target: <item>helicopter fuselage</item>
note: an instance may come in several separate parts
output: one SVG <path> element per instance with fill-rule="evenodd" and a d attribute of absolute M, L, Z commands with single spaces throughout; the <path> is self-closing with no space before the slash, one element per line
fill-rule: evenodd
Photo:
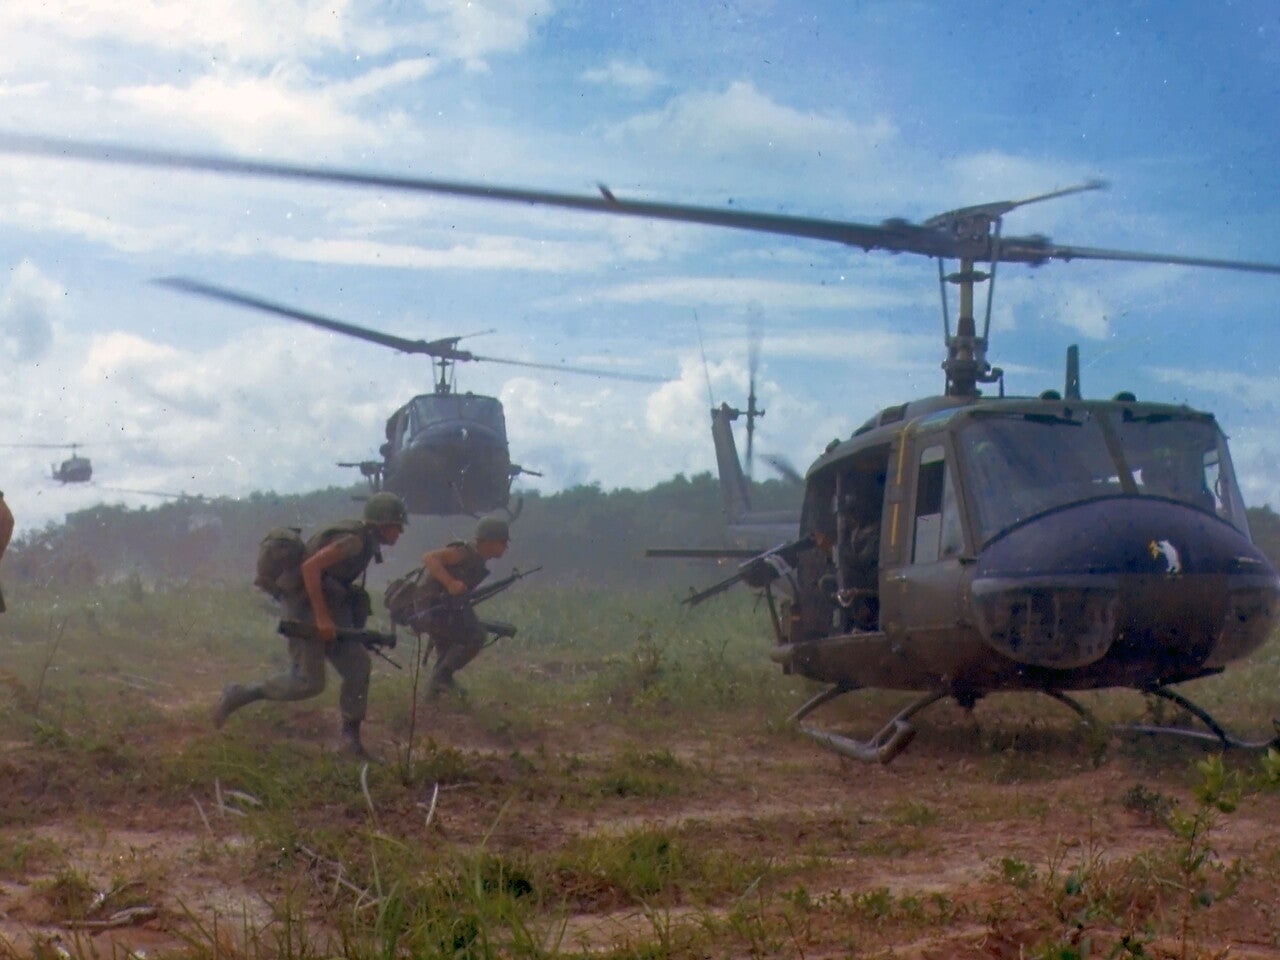
<path fill-rule="evenodd" d="M 1211 415 L 1180 406 L 1128 401 L 939 397 L 887 409 L 842 443 L 832 445 L 808 472 L 800 532 L 814 543 L 774 585 L 784 593 L 775 658 L 789 671 L 840 686 L 949 691 L 961 699 L 1012 689 L 1064 691 L 1119 686 L 1147 689 L 1214 673 L 1262 645 L 1280 614 L 1280 577 L 1252 542 L 1225 438 Z"/>
<path fill-rule="evenodd" d="M 410 512 L 428 514 L 480 513 L 507 507 L 513 473 L 510 461 L 502 406 L 495 398 L 472 394 L 436 394 L 420 395 L 402 407 L 388 420 L 382 487 L 401 496 Z"/>
<path fill-rule="evenodd" d="M 56 464 L 51 467 L 52 478 L 63 483 L 82 483 L 90 481 L 92 477 L 92 467 L 89 458 L 77 456 L 72 456 L 60 464 Z"/>

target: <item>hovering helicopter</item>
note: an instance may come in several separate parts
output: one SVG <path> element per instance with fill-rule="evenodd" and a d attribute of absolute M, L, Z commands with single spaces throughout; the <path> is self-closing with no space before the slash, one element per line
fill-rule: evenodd
<path fill-rule="evenodd" d="M 50 465 L 50 478 L 64 484 L 88 483 L 94 474 L 91 463 L 87 457 L 80 456 L 77 452 L 82 443 L 33 443 L 31 444 L 6 444 L 2 446 L 13 449 L 19 448 L 28 449 L 70 449 L 71 454 L 67 459 Z"/>
<path fill-rule="evenodd" d="M 373 491 L 386 490 L 400 495 L 411 513 L 434 515 L 479 514 L 503 509 L 514 517 L 520 510 L 510 508 L 512 482 L 520 475 L 541 475 L 510 461 L 504 409 L 498 398 L 455 390 L 454 373 L 457 362 L 487 362 L 640 382 L 661 382 L 659 377 L 478 355 L 458 348 L 461 335 L 428 341 L 410 340 L 282 305 L 258 297 L 187 278 L 171 277 L 154 281 L 159 285 L 295 320 L 403 352 L 429 356 L 436 372 L 433 392 L 416 396 L 397 409 L 385 422 L 385 440 L 379 447 L 383 460 L 339 462 L 338 466 L 358 468 Z"/>
<path fill-rule="evenodd" d="M 778 643 L 772 656 L 784 670 L 828 685 L 791 716 L 799 724 L 818 706 L 851 692 L 871 687 L 918 692 L 918 697 L 867 740 L 801 725 L 816 740 L 854 758 L 889 762 L 913 737 L 912 717 L 947 696 L 968 708 L 992 692 L 1040 691 L 1088 718 L 1072 691 L 1127 687 L 1173 702 L 1201 720 L 1208 729 L 1144 728 L 1208 739 L 1226 746 L 1265 746 L 1237 739 L 1171 685 L 1215 674 L 1262 645 L 1280 617 L 1280 576 L 1252 542 L 1225 436 L 1211 413 L 1119 395 L 1107 401 L 1082 398 L 1077 363 L 1069 361 L 1065 389 L 1030 397 L 1004 397 L 1002 372 L 986 360 L 997 265 L 1089 260 L 1170 264 L 1276 274 L 1280 265 L 1061 245 L 1041 235 L 1004 236 L 1003 217 L 1022 206 L 1104 186 L 1099 180 L 1018 200 L 963 207 L 917 223 L 896 219 L 873 224 L 622 199 L 605 187 L 591 196 L 7 135 L 0 148 L 12 152 L 424 192 L 740 229 L 935 258 L 943 297 L 945 393 L 888 407 L 824 452 L 809 469 L 797 536 L 748 560 L 734 576 L 691 598 L 693 604 L 742 582 L 763 592 Z M 983 331 L 977 333 L 973 293 L 988 283 Z M 958 310 L 953 334 L 947 292 L 957 287 Z M 980 387 L 999 384 L 998 396 L 985 397 Z"/>

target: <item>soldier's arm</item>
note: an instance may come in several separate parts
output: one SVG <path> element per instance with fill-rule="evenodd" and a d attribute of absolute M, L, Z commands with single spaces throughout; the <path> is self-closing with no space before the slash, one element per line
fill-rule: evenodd
<path fill-rule="evenodd" d="M 301 570 L 304 587 L 315 617 L 315 625 L 320 638 L 326 643 L 335 642 L 337 635 L 336 626 L 323 591 L 322 578 L 324 571 L 344 558 L 343 546 L 339 540 L 321 549 L 302 563 Z"/>
<path fill-rule="evenodd" d="M 448 565 L 460 562 L 465 556 L 462 550 L 456 547 L 445 547 L 440 549 L 426 553 L 423 558 L 423 565 L 429 574 L 447 590 L 451 596 L 459 596 L 467 592 L 467 585 L 453 576 L 447 569 Z"/>
<path fill-rule="evenodd" d="M 0 558 L 3 556 L 11 539 L 14 528 L 14 518 L 1 492 L 0 495 Z"/>

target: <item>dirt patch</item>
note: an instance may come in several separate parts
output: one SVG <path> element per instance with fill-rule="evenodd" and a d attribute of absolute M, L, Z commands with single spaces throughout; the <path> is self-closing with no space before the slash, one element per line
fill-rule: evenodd
<path fill-rule="evenodd" d="M 262 956 L 284 902 L 296 903 L 313 924 L 359 914 L 371 896 L 370 863 L 341 862 L 343 837 L 371 837 L 361 851 L 408 864 L 450 849 L 476 870 L 477 884 L 511 883 L 514 866 L 544 865 L 540 935 L 563 952 L 600 954 L 661 944 L 669 957 L 701 955 L 712 942 L 738 956 L 1010 958 L 1119 942 L 1131 932 L 1149 956 L 1217 954 L 1248 958 L 1280 957 L 1280 846 L 1275 837 L 1280 795 L 1262 793 L 1215 821 L 1203 853 L 1216 865 L 1242 864 L 1229 895 L 1208 904 L 1168 887 L 1180 846 L 1165 820 L 1169 809 L 1193 806 L 1191 752 L 1167 761 L 1115 748 L 1099 762 L 1071 739 L 1069 726 L 1027 745 L 957 744 L 949 733 L 923 737 L 889 767 L 846 761 L 783 729 L 753 728 L 739 717 L 686 730 L 583 729 L 562 722 L 534 731 L 493 730 L 481 709 L 430 711 L 430 737 L 414 747 L 419 763 L 445 770 L 438 781 L 401 782 L 402 735 L 373 723 L 368 741 L 391 761 L 370 780 L 368 796 L 352 787 L 359 770 L 332 755 L 332 711 L 264 712 L 226 734 L 211 731 L 178 707 L 165 737 L 141 736 L 138 743 L 96 754 L 118 791 L 89 790 L 56 772 L 77 770 L 22 740 L 5 743 L 1 760 L 11 796 L 23 802 L 22 824 L 1 831 L 0 936 L 21 956 L 46 942 L 83 956 L 126 950 L 153 956 L 220 943 L 234 956 Z M 306 804 L 265 794 L 241 816 L 219 811 L 211 774 L 183 790 L 138 780 L 147 763 L 202 749 L 212 756 L 245 745 L 281 750 L 266 784 L 305 776 Z M 647 894 L 637 876 L 643 866 L 613 868 L 597 860 L 653 836 L 669 874 Z M 500 881 L 483 872 L 482 855 L 502 858 Z M 231 765 L 218 789 L 248 788 Z M 328 777 L 345 785 L 345 799 L 326 796 Z M 253 819 L 292 817 L 285 827 Z"/>

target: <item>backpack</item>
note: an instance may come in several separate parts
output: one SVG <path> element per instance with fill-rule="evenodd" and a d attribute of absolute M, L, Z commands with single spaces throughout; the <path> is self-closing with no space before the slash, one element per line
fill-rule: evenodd
<path fill-rule="evenodd" d="M 418 567 L 409 573 L 393 580 L 388 585 L 384 594 L 384 605 L 393 624 L 412 627 L 417 612 L 420 589 L 426 570 L 422 567 Z"/>
<path fill-rule="evenodd" d="M 291 593 L 297 593 L 302 587 L 301 565 L 306 553 L 306 546 L 301 537 L 301 529 L 292 527 L 278 527 L 270 530 L 260 542 L 256 564 L 255 585 L 276 599 Z"/>

